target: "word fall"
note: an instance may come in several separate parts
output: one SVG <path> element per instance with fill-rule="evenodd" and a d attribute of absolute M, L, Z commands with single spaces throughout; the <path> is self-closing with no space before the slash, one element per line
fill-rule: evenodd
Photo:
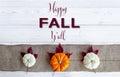
<path fill-rule="evenodd" d="M 50 23 L 49 21 L 48 23 L 48 18 L 40 18 L 39 21 L 39 27 L 42 28 L 43 28 L 43 25 L 48 25 L 50 29 L 51 28 L 55 27 L 58 28 L 80 28 L 80 26 L 79 25 L 75 25 L 75 19 L 73 18 L 71 18 L 71 22 L 69 23 L 72 25 L 66 25 L 65 23 L 65 19 L 63 18 L 61 18 L 61 21 L 57 22 L 59 21 L 55 18 L 52 18 Z"/>

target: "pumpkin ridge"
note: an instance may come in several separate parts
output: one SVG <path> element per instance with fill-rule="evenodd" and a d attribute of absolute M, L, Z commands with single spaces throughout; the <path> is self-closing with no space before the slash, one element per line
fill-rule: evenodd
<path fill-rule="evenodd" d="M 66 64 L 67 63 L 62 63 L 61 66 L 61 70 L 64 70 L 62 71 L 66 70 L 69 65 L 68 63 Z"/>
<path fill-rule="evenodd" d="M 50 64 L 58 64 L 57 59 L 55 56 L 53 56 L 50 61 Z"/>
<path fill-rule="evenodd" d="M 61 65 L 63 66 L 64 64 L 64 67 L 67 63 L 69 66 L 70 61 L 69 63 L 69 59 L 67 59 L 63 61 Z"/>
<path fill-rule="evenodd" d="M 89 62 L 87 63 L 84 64 L 87 65 L 91 63 L 92 62 Z M 87 58 L 89 59 L 89 57 L 86 57 Z M 85 56 L 84 58 L 85 60 Z M 84 61 L 84 60 L 83 59 L 83 61 Z"/>
<path fill-rule="evenodd" d="M 66 70 L 69 65 L 69 59 L 67 55 L 64 55 L 61 66 L 63 66 L 61 68 L 62 70 Z"/>
<path fill-rule="evenodd" d="M 61 58 L 59 54 L 57 53 L 56 52 L 55 56 L 58 61 L 59 59 Z M 58 55 L 59 57 L 59 58 L 57 57 Z"/>
<path fill-rule="evenodd" d="M 52 68 L 55 70 L 58 69 L 59 65 L 57 63 L 55 66 L 54 64 Z M 56 69 L 55 67 L 56 65 Z"/>
<path fill-rule="evenodd" d="M 65 56 L 66 56 L 63 52 L 61 55 L 60 53 L 60 58 L 62 58 L 62 62 L 63 61 Z M 61 57 L 62 55 L 64 57 Z"/>
<path fill-rule="evenodd" d="M 59 60 L 56 58 L 56 56 L 54 55 L 52 56 L 50 63 L 53 69 L 56 70 L 59 66 L 57 61 Z M 57 66 L 56 65 L 57 65 Z M 55 66 L 56 66 L 56 67 Z"/>
<path fill-rule="evenodd" d="M 56 71 L 61 71 L 60 68 L 61 68 L 59 64 L 58 63 L 58 68 L 57 66 Z"/>
<path fill-rule="evenodd" d="M 67 58 L 68 59 L 69 59 L 67 55 L 65 55 L 63 59 L 63 61 L 66 60 L 66 56 Z"/>
<path fill-rule="evenodd" d="M 65 70 L 65 66 L 64 68 L 61 64 L 60 66 L 60 70 L 63 71 Z"/>

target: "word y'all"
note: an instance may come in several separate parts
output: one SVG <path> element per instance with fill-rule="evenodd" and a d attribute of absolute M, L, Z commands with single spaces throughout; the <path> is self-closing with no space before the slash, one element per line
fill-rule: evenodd
<path fill-rule="evenodd" d="M 56 39 L 65 40 L 65 30 L 61 32 L 57 32 L 51 31 L 51 40 L 52 38 L 54 42 L 55 41 L 58 40 Z"/>

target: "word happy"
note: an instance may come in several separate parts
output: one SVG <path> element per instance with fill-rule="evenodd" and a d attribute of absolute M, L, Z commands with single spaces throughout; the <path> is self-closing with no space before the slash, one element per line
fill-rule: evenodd
<path fill-rule="evenodd" d="M 58 7 L 56 6 L 56 2 L 52 3 L 54 4 L 49 3 L 49 11 L 56 15 L 56 16 L 60 16 L 60 17 L 65 14 L 67 13 L 67 8 L 65 7 Z"/>

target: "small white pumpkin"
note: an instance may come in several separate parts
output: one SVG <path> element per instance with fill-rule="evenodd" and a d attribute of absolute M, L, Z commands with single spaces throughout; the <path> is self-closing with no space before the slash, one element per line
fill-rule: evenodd
<path fill-rule="evenodd" d="M 93 69 L 99 68 L 98 67 L 100 64 L 100 60 L 98 56 L 99 55 L 95 55 L 97 54 L 90 52 L 92 53 L 87 53 L 85 57 L 84 58 L 83 62 L 85 67 L 92 70 Z"/>
<path fill-rule="evenodd" d="M 36 60 L 33 54 L 27 53 L 29 54 L 25 54 L 23 57 L 23 62 L 26 67 L 31 67 L 35 65 L 36 61 Z"/>

